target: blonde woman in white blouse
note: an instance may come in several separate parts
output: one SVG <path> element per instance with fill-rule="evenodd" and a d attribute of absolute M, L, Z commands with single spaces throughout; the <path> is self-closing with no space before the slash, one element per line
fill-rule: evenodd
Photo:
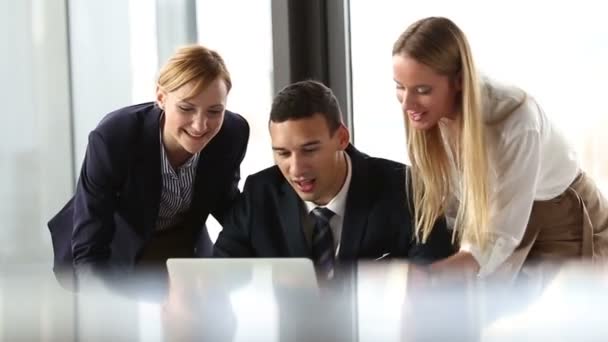
<path fill-rule="evenodd" d="M 478 77 L 466 37 L 454 23 L 446 18 L 431 17 L 414 22 L 395 42 L 393 50 L 393 68 L 397 95 L 405 116 L 408 152 L 412 166 L 412 188 L 418 239 L 426 240 L 437 218 L 444 214 L 454 231 L 461 249 L 457 254 L 434 264 L 430 270 L 439 271 L 470 268 L 481 277 L 497 274 L 516 276 L 523 266 L 533 264 L 537 261 L 560 261 L 572 259 L 606 260 L 608 253 L 608 203 L 595 185 L 580 169 L 574 151 L 533 98 L 522 90 Z"/>

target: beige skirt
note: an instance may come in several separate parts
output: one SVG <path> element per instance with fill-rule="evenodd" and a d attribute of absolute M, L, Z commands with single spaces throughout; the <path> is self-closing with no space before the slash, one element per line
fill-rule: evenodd
<path fill-rule="evenodd" d="M 511 269 L 516 275 L 525 265 L 536 265 L 544 263 L 557 264 L 573 260 L 583 260 L 591 263 L 606 262 L 608 258 L 608 201 L 603 196 L 593 181 L 582 172 L 562 194 L 551 200 L 534 202 L 529 222 L 521 243 L 508 261 Z"/>

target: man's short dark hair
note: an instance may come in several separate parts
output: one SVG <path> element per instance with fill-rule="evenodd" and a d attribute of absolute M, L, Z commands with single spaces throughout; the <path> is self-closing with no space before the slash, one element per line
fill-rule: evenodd
<path fill-rule="evenodd" d="M 311 80 L 307 80 L 291 84 L 282 89 L 275 97 L 273 101 L 270 116 L 270 122 L 280 123 L 289 120 L 294 120 L 313 117 L 316 113 L 321 115 L 326 119 L 331 135 L 338 129 L 342 122 L 341 111 L 337 99 L 330 88 L 317 81 Z"/>

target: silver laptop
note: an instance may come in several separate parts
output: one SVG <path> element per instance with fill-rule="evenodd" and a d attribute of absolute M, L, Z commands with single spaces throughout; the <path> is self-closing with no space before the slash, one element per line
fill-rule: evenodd
<path fill-rule="evenodd" d="M 202 258 L 175 258 L 167 260 L 167 267 L 169 275 L 170 284 L 181 284 L 196 287 L 200 286 L 207 289 L 211 287 L 225 290 L 235 290 L 253 282 L 262 282 L 274 286 L 301 289 L 317 289 L 317 282 L 312 261 L 305 258 L 212 258 L 208 259 Z"/>
<path fill-rule="evenodd" d="M 325 288 L 327 284 L 318 285 L 312 261 L 308 259 L 292 258 L 232 258 L 228 259 L 168 259 L 167 264 L 170 282 L 167 316 L 163 321 L 175 324 L 177 329 L 165 329 L 169 340 L 250 341 L 331 341 L 336 340 L 353 341 L 357 340 L 356 292 L 351 281 L 338 281 L 336 287 Z"/>

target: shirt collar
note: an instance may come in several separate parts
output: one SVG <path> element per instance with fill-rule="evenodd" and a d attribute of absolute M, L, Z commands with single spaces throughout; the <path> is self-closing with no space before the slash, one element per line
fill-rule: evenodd
<path fill-rule="evenodd" d="M 308 214 L 314 209 L 318 207 L 324 207 L 331 210 L 336 216 L 344 217 L 347 196 L 352 176 L 352 172 L 351 161 L 349 156 L 345 151 L 344 153 L 347 166 L 347 173 L 345 181 L 340 190 L 336 195 L 328 204 L 324 206 L 320 206 L 312 202 L 308 201 L 304 201 Z"/>

